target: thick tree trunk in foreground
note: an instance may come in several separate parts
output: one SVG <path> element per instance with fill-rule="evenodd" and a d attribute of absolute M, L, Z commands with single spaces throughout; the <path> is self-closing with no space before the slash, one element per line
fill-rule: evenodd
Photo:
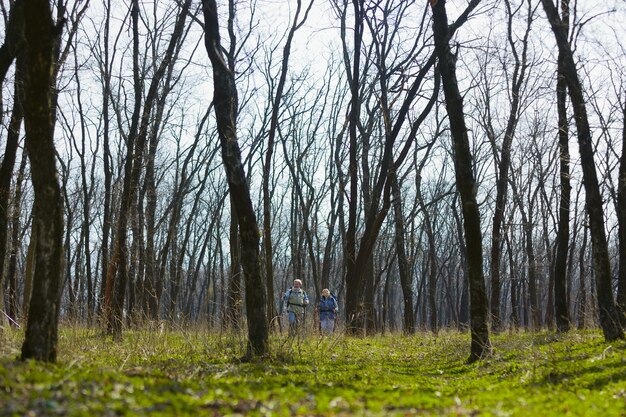
<path fill-rule="evenodd" d="M 450 50 L 448 21 L 444 0 L 430 2 L 433 12 L 433 30 L 438 61 L 438 69 L 441 73 L 447 112 L 449 117 L 451 133 L 454 145 L 454 159 L 457 189 L 461 198 L 463 217 L 463 224 L 467 251 L 470 303 L 471 339 L 471 352 L 467 362 L 473 362 L 483 357 L 491 351 L 488 323 L 488 305 L 483 274 L 482 245 L 482 239 L 480 225 L 480 215 L 476 199 L 476 188 L 472 166 L 472 157 L 464 118 L 462 97 L 459 91 L 456 75 L 455 59 Z"/>
<path fill-rule="evenodd" d="M 241 159 L 241 152 L 237 141 L 236 124 L 237 95 L 233 73 L 229 70 L 224 60 L 221 48 L 216 4 L 215 0 L 202 0 L 205 23 L 205 46 L 212 64 L 214 84 L 214 101 L 218 132 L 222 150 L 222 156 L 234 209 L 237 213 L 241 243 L 241 256 L 245 282 L 248 334 L 249 338 L 247 356 L 260 356 L 268 353 L 268 336 L 269 328 L 266 315 L 266 297 L 260 270 L 259 247 L 259 231 Z"/>
<path fill-rule="evenodd" d="M 602 201 L 594 160 L 594 153 L 590 129 L 582 87 L 578 75 L 572 51 L 563 28 L 563 23 L 560 18 L 552 0 L 541 0 L 545 11 L 554 33 L 559 51 L 563 55 L 562 68 L 564 74 L 573 108 L 576 122 L 580 156 L 583 173 L 587 210 L 589 219 L 592 245 L 594 272 L 597 283 L 596 287 L 600 322 L 606 342 L 624 338 L 624 334 L 619 317 L 619 312 L 614 301 L 611 282 L 610 262 L 604 220 Z"/>
<path fill-rule="evenodd" d="M 55 361 L 58 335 L 58 321 L 62 288 L 63 258 L 63 203 L 59 186 L 55 161 L 54 133 L 56 101 L 54 97 L 55 82 L 53 73 L 55 36 L 58 30 L 53 24 L 50 6 L 47 0 L 30 0 L 29 11 L 25 16 L 26 60 L 24 95 L 24 115 L 26 135 L 26 148 L 31 164 L 31 175 L 35 195 L 33 220 L 35 224 L 37 248 L 33 286 L 25 338 L 22 348 L 22 359 L 34 359 L 46 361 Z"/>

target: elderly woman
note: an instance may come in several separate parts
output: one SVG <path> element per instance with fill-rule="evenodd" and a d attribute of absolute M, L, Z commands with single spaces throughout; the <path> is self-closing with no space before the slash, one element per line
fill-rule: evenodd
<path fill-rule="evenodd" d="M 317 308 L 319 312 L 320 321 L 322 334 L 329 335 L 333 333 L 334 329 L 335 320 L 338 309 L 338 305 L 335 297 L 331 295 L 329 289 L 323 289 L 322 292 L 321 297 L 318 303 Z"/>

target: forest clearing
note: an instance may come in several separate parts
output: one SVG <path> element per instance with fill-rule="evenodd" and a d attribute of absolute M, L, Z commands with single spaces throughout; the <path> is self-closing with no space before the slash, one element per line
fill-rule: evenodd
<path fill-rule="evenodd" d="M 396 335 L 359 338 L 336 336 L 321 338 L 315 335 L 292 339 L 276 335 L 271 338 L 272 358 L 243 364 L 235 360 L 246 350 L 243 336 L 213 333 L 200 330 L 155 331 L 143 330 L 127 331 L 121 343 L 114 343 L 97 329 L 61 326 L 57 364 L 17 360 L 22 335 L 13 330 L 3 333 L 0 345 L 0 416 L 133 416 L 148 415 L 171 416 L 233 415 L 268 416 L 397 416 L 624 416 L 626 412 L 626 341 L 606 344 L 598 331 L 577 331 L 566 334 L 518 332 L 502 333 L 493 337 L 494 354 L 486 360 L 465 364 L 470 334 L 444 330 L 437 336 L 425 333 L 409 337 Z"/>
<path fill-rule="evenodd" d="M 626 416 L 626 61 L 626 2 L 575 0 L 177 0 L 0 0 L 0 416 L 294 416 Z"/>

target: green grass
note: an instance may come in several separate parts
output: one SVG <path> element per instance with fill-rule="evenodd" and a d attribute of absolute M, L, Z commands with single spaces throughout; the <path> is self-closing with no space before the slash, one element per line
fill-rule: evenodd
<path fill-rule="evenodd" d="M 31 416 L 121 416 L 144 415 L 176 416 L 229 415 L 280 416 L 303 415 L 328 416 L 360 415 L 367 416 L 397 415 L 496 416 L 626 416 L 626 343 L 622 341 L 606 345 L 598 332 L 575 332 L 565 335 L 549 333 L 507 333 L 493 337 L 494 355 L 471 365 L 464 364 L 469 352 L 469 334 L 446 332 L 436 336 L 424 334 L 413 337 L 390 336 L 359 339 L 338 336 L 324 339 L 315 336 L 293 341 L 278 336 L 272 337 L 272 357 L 262 362 L 238 363 L 236 359 L 243 353 L 244 339 L 238 336 L 209 334 L 202 331 L 127 331 L 122 342 L 113 342 L 95 329 L 63 327 L 60 334 L 58 362 L 54 364 L 17 361 L 23 335 L 15 330 L 5 330 L 0 336 L 0 416 Z"/>

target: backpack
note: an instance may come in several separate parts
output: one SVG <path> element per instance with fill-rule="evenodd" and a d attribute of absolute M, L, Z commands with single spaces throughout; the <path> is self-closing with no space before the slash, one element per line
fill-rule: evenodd
<path fill-rule="evenodd" d="M 305 308 L 307 307 L 307 304 L 300 305 L 294 303 L 290 303 L 290 299 L 293 291 L 293 287 L 290 287 L 284 298 L 286 305 L 287 309 L 288 308 L 290 304 L 299 306 Z M 306 293 L 302 288 L 301 290 L 303 293 L 303 301 L 308 297 Z"/>
<path fill-rule="evenodd" d="M 330 295 L 328 299 L 334 301 L 334 311 L 338 310 L 338 302 L 336 297 L 334 293 L 329 291 L 330 293 Z M 320 310 L 323 311 L 325 310 Z"/>

